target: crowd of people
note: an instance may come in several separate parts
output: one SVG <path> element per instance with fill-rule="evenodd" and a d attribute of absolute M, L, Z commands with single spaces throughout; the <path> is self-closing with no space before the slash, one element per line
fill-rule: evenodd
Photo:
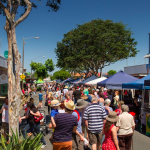
<path fill-rule="evenodd" d="M 96 89 L 96 87 L 79 86 L 69 87 L 62 85 L 47 85 L 43 88 L 48 106 L 49 107 L 48 111 L 51 117 L 51 122 L 49 128 L 53 129 L 53 133 L 49 141 L 53 144 L 53 150 L 60 150 L 64 149 L 69 150 L 81 150 L 86 149 L 90 145 L 92 146 L 92 150 L 98 150 L 102 147 L 102 150 L 131 150 L 132 136 L 134 132 L 135 125 L 134 118 L 129 112 L 129 107 L 123 103 L 125 102 L 120 100 L 119 91 L 112 91 L 105 88 L 100 89 Z"/>
<path fill-rule="evenodd" d="M 36 93 L 36 87 L 37 86 L 33 85 L 32 90 L 30 89 L 23 90 L 25 97 L 30 97 L 28 102 L 26 102 L 24 106 L 25 114 L 23 117 L 19 117 L 19 122 L 21 123 L 23 119 L 27 119 L 27 124 L 23 130 L 23 134 L 24 138 L 33 134 L 33 132 L 40 133 L 40 118 L 42 119 L 41 114 L 38 109 L 43 107 L 43 100 L 45 100 L 45 106 L 48 106 L 48 114 L 51 118 L 51 123 L 49 124 L 49 128 L 52 129 L 52 135 L 49 140 L 53 146 L 53 150 L 81 150 L 88 149 L 91 144 L 92 150 L 100 150 L 101 147 L 104 150 L 130 150 L 132 143 L 132 137 L 134 133 L 135 123 L 133 113 L 129 113 L 129 107 L 123 103 L 125 102 L 120 100 L 119 91 L 112 91 L 105 88 L 98 89 L 95 87 L 80 86 L 69 87 L 64 85 L 54 84 L 47 84 L 42 87 L 40 92 L 38 93 L 39 103 L 37 106 L 34 104 L 34 100 L 31 96 Z M 8 97 L 6 97 L 5 102 L 0 112 L 4 113 L 4 111 L 6 115 L 8 108 Z M 8 125 L 7 118 L 3 117 L 2 116 L 2 120 L 5 132 L 8 133 L 7 128 Z M 47 144 L 42 136 L 41 141 L 43 144 L 41 148 L 44 148 Z"/>

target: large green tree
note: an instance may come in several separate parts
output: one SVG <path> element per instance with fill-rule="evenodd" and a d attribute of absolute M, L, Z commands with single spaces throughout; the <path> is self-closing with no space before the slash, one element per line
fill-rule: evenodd
<path fill-rule="evenodd" d="M 20 79 L 20 68 L 21 64 L 20 60 L 21 56 L 18 49 L 16 35 L 16 27 L 27 18 L 31 11 L 32 7 L 37 8 L 37 5 L 33 2 L 37 2 L 39 1 L 41 4 L 41 1 L 45 2 L 46 6 L 48 6 L 51 10 L 56 11 L 59 9 L 60 3 L 61 0 L 14 0 L 0 0 L 0 15 L 3 15 L 6 19 L 6 23 L 4 27 L 6 31 L 8 43 L 8 91 L 9 111 L 9 129 L 13 128 L 12 129 L 14 132 L 19 129 L 19 121 L 18 123 L 19 117 L 19 111 L 21 98 Z M 19 18 L 19 12 L 20 10 L 21 14 Z M 11 135 L 11 130 L 9 130 L 9 131 Z M 18 14 L 17 16 L 15 15 Z"/>
<path fill-rule="evenodd" d="M 119 60 L 127 59 L 129 57 L 133 57 L 137 54 L 138 50 L 136 50 L 136 47 L 137 43 L 133 37 L 132 39 L 132 36 L 133 32 L 125 25 L 121 22 L 114 22 L 110 20 L 95 19 L 90 22 L 85 23 L 81 25 L 77 25 L 77 27 L 68 32 L 69 33 L 64 34 L 64 37 L 61 42 L 58 42 L 55 51 L 58 59 L 57 66 L 61 68 L 70 68 L 74 69 L 78 68 L 79 69 L 81 68 L 88 73 L 90 71 L 94 72 L 92 73 L 97 75 L 99 68 L 102 73 L 102 68 L 111 64 Z"/>
<path fill-rule="evenodd" d="M 53 59 L 47 59 L 45 62 L 45 64 L 33 62 L 31 62 L 30 66 L 33 71 L 35 71 L 35 74 L 38 79 L 43 79 L 47 77 L 48 77 L 48 72 L 50 72 L 54 71 L 54 64 L 52 60 Z"/>
<path fill-rule="evenodd" d="M 65 80 L 66 79 L 70 77 L 71 76 L 69 72 L 64 70 L 61 70 L 54 72 L 53 76 L 51 78 L 52 80 L 57 79 Z"/>

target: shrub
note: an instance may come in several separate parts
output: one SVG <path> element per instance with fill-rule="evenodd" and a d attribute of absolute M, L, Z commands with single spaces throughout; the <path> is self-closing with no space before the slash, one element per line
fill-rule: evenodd
<path fill-rule="evenodd" d="M 16 130 L 16 136 L 12 130 L 12 136 L 9 135 L 9 141 L 8 143 L 2 134 L 1 133 L 0 149 L 3 150 L 40 150 L 42 145 L 42 142 L 40 145 L 40 139 L 41 141 L 42 134 L 40 133 L 33 138 L 31 138 L 31 136 L 26 138 L 25 140 L 22 135 L 21 133 L 21 137 L 18 136 L 18 132 Z"/>

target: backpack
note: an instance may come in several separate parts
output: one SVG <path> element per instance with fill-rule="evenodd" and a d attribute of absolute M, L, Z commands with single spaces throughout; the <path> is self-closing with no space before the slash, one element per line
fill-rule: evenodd
<path fill-rule="evenodd" d="M 72 111 L 75 112 L 76 112 L 78 116 L 77 118 L 78 122 L 80 119 L 80 115 L 78 111 L 76 110 Z"/>

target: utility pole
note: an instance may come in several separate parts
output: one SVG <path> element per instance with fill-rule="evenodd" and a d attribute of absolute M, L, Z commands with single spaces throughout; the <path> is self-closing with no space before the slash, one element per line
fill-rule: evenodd
<path fill-rule="evenodd" d="M 0 55 L 1 53 L 1 45 L 2 41 L 1 43 L 2 39 L 0 39 Z"/>

